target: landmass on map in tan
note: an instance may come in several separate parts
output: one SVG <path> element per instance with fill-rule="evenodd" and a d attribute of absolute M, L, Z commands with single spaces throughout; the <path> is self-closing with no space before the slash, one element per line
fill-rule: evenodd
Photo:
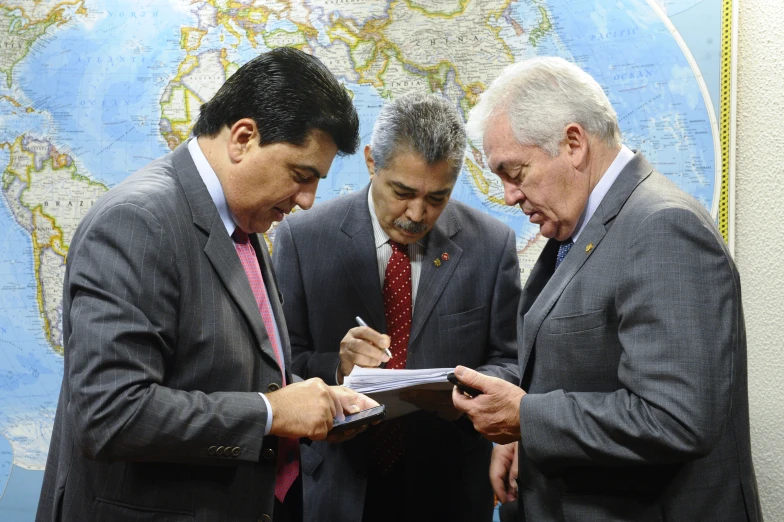
<path fill-rule="evenodd" d="M 18 224 L 30 234 L 33 246 L 35 279 L 39 309 L 48 341 L 59 354 L 63 352 L 62 323 L 62 291 L 68 247 L 80 220 L 98 198 L 109 189 L 104 185 L 90 180 L 87 176 L 80 174 L 71 156 L 62 153 L 48 140 L 22 135 L 13 142 L 0 145 L 10 150 L 10 161 L 2 176 L 1 193 Z"/>
<path fill-rule="evenodd" d="M 182 28 L 181 46 L 188 54 L 180 65 L 176 76 L 169 82 L 160 100 L 161 112 L 160 131 L 172 150 L 187 138 L 197 117 L 200 104 L 208 100 L 231 72 L 225 63 L 225 48 L 222 56 L 223 72 L 218 65 L 216 51 L 198 52 L 203 36 L 218 26 L 237 39 L 230 46 L 237 47 L 246 42 L 256 48 L 262 40 L 267 47 L 292 46 L 312 53 L 323 61 L 335 74 L 352 82 L 373 85 L 382 97 L 398 96 L 410 92 L 439 92 L 458 103 L 465 114 L 475 104 L 478 96 L 503 68 L 514 61 L 513 51 L 498 34 L 502 25 L 508 26 L 518 37 L 526 34 L 519 21 L 512 19 L 508 10 L 511 0 L 486 0 L 482 2 L 463 0 L 407 0 L 390 3 L 382 0 L 355 2 L 338 2 L 334 0 L 310 0 L 302 3 L 277 1 L 266 2 L 262 5 L 244 5 L 207 0 L 198 5 L 198 27 Z M 473 148 L 475 163 L 468 165 L 475 188 L 491 206 L 503 204 L 503 199 L 490 190 L 480 152 Z M 536 19 L 532 21 L 529 41 L 532 45 L 552 29 L 545 8 L 535 2 Z M 296 29 L 267 29 L 268 21 L 283 19 L 291 22 Z M 321 26 L 316 29 L 310 16 L 317 11 Z M 189 76 L 199 78 L 197 82 L 188 80 Z"/>
<path fill-rule="evenodd" d="M 62 25 L 68 21 L 72 14 L 84 15 L 88 12 L 84 9 L 82 0 L 50 1 L 41 1 L 31 2 L 5 2 L 0 5 L 0 72 L 5 75 L 7 87 L 12 87 L 13 78 L 12 74 L 14 66 L 28 55 L 31 48 L 46 32 L 52 25 Z"/>

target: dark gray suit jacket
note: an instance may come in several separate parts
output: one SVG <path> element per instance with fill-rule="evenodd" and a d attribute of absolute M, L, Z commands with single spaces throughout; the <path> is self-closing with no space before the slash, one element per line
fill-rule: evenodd
<path fill-rule="evenodd" d="M 750 449 L 745 332 L 738 272 L 721 236 L 705 208 L 658 173 L 638 152 L 618 177 L 562 264 L 553 272 L 558 243 L 552 239 L 544 249 L 524 289 L 518 326 L 522 387 L 530 393 L 521 400 L 521 443 L 520 478 L 522 519 L 532 522 L 563 521 L 740 521 L 761 519 Z"/>
<path fill-rule="evenodd" d="M 449 202 L 433 229 L 429 232 L 414 309 L 407 358 L 407 368 L 449 367 L 461 364 L 513 381 L 518 382 L 514 320 L 520 296 L 519 269 L 512 230 L 484 214 L 455 201 Z M 362 316 L 371 327 L 385 333 L 385 319 L 372 226 L 366 189 L 316 205 L 313 209 L 290 216 L 277 228 L 273 258 L 285 302 L 284 309 L 291 339 L 294 371 L 306 377 L 320 377 L 330 384 L 335 382 L 340 340 L 355 325 L 354 316 Z M 403 497 L 410 509 L 406 520 L 461 520 L 476 522 L 492 519 L 492 493 L 487 475 L 491 445 L 475 432 L 466 418 L 449 423 L 423 411 L 406 416 L 406 481 L 391 499 Z M 352 441 L 336 445 L 315 442 L 302 448 L 305 522 L 360 521 L 363 512 L 367 472 L 367 431 Z M 437 267 L 432 262 L 446 252 L 450 258 Z"/>
<path fill-rule="evenodd" d="M 248 521 L 273 513 L 276 437 L 263 437 L 267 415 L 264 400 L 256 393 L 281 384 L 281 373 L 244 271 L 231 240 L 184 144 L 173 152 L 140 170 L 100 199 L 80 223 L 69 249 L 64 291 L 65 372 L 37 516 L 37 521 Z M 268 253 L 253 239 L 289 363 L 288 337 Z"/>

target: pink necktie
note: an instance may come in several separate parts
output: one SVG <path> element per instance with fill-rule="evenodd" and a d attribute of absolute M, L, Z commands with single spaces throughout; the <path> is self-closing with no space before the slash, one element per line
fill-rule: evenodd
<path fill-rule="evenodd" d="M 278 363 L 282 371 L 282 386 L 286 385 L 283 357 L 275 331 L 275 325 L 274 318 L 257 257 L 246 233 L 237 228 L 233 235 L 235 247 L 248 279 L 274 352 Z M 299 439 L 281 438 L 278 447 L 275 497 L 282 503 L 291 486 L 299 474 Z"/>

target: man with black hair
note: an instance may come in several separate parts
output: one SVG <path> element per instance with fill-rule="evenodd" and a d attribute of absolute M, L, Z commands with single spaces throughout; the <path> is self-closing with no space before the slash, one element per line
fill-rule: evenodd
<path fill-rule="evenodd" d="M 226 81 L 211 101 L 203 105 L 191 140 L 137 172 L 98 201 L 82 221 L 70 246 L 64 288 L 65 371 L 37 517 L 39 521 L 299 520 L 301 508 L 298 438 L 326 439 L 334 417 L 376 405 L 365 397 L 315 378 L 304 382 L 291 372 L 288 335 L 269 255 L 256 238 L 296 205 L 306 209 L 312 205 L 318 181 L 326 175 L 336 154 L 352 154 L 358 144 L 358 118 L 347 92 L 318 60 L 294 49 L 277 49 L 251 60 Z"/>

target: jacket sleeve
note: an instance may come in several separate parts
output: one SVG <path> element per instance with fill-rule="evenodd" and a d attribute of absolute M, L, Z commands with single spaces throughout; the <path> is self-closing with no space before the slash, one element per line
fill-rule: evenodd
<path fill-rule="evenodd" d="M 292 372 L 306 379 L 319 377 L 328 385 L 336 385 L 336 373 L 339 362 L 339 352 L 318 352 L 314 350 L 309 323 L 307 298 L 303 283 L 299 252 L 288 220 L 283 220 L 276 230 L 273 252 L 273 263 L 278 281 L 279 288 L 284 297 L 284 312 L 291 344 Z"/>
<path fill-rule="evenodd" d="M 515 240 L 515 234 L 506 226 L 507 232 L 502 249 L 498 256 L 498 263 L 489 313 L 490 326 L 488 330 L 487 351 L 487 360 L 477 371 L 500 378 L 517 385 L 520 379 L 518 365 L 516 335 L 516 321 L 521 293 L 519 262 L 517 256 Z"/>
<path fill-rule="evenodd" d="M 69 390 L 67 412 L 75 427 L 74 437 L 83 455 L 98 460 L 152 461 L 213 464 L 229 464 L 238 460 L 257 461 L 261 450 L 267 415 L 265 404 L 257 392 L 230 392 L 210 393 L 166 387 L 167 367 L 176 357 L 180 281 L 172 243 L 161 223 L 146 209 L 132 202 L 112 206 L 91 220 L 68 255 L 66 292 L 71 301 L 68 317 L 65 377 Z M 217 447 L 237 449 L 229 460 L 215 455 Z"/>

